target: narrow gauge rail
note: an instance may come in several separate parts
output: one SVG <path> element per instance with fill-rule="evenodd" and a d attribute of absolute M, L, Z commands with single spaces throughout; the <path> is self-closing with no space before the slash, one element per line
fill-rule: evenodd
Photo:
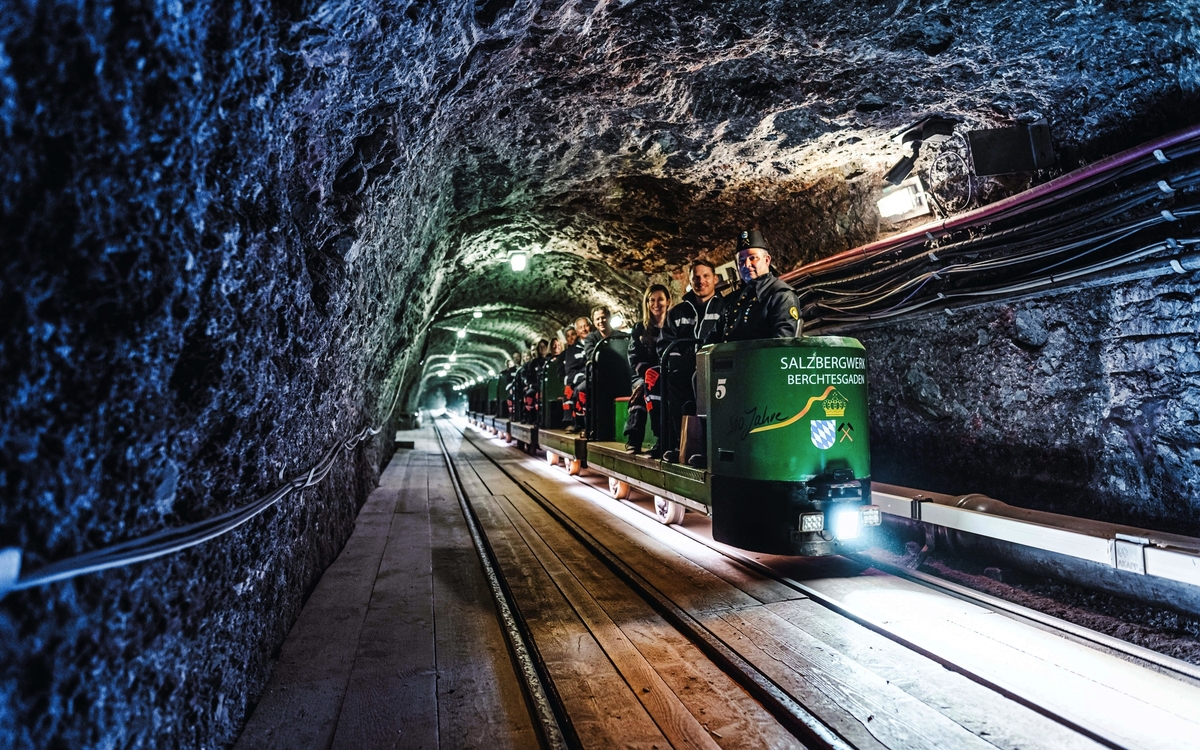
<path fill-rule="evenodd" d="M 578 647 L 590 639 L 571 627 L 570 619 L 548 611 L 545 581 L 519 580 L 527 570 L 548 569 L 550 582 L 580 614 L 584 624 L 597 633 L 595 638 L 625 683 L 638 686 L 633 692 L 665 739 L 674 747 L 787 747 L 847 750 L 852 747 L 731 649 L 705 633 L 691 615 L 660 594 L 638 574 L 600 546 L 588 543 L 591 538 L 527 488 L 523 491 L 554 522 L 598 557 L 598 563 L 626 584 L 698 650 L 686 670 L 653 651 L 673 648 L 677 658 L 689 655 L 660 628 L 647 634 L 660 648 L 648 648 L 614 626 L 612 606 L 604 607 L 595 561 L 585 561 L 571 570 L 564 569 L 571 556 L 560 550 L 543 549 L 533 538 L 551 536 L 537 533 L 531 513 L 491 493 L 512 486 L 511 478 L 498 460 L 478 451 L 501 475 L 482 473 L 469 459 L 453 455 L 443 434 L 443 423 L 434 425 L 466 516 L 482 529 L 481 555 L 500 580 L 499 609 L 510 612 L 519 635 L 513 639 L 536 666 L 537 675 L 521 668 L 533 714 L 541 720 L 543 732 L 574 747 L 605 747 L 653 739 L 654 728 L 639 725 L 642 715 L 629 716 L 629 697 L 619 688 L 599 684 L 603 677 L 583 665 L 564 663 L 561 641 L 572 641 L 575 659 L 599 656 Z M 709 658 L 715 668 L 733 679 L 726 685 L 697 665 L 700 653 Z M 607 697 L 616 705 L 601 707 L 601 711 L 616 711 L 615 722 L 596 715 L 593 704 Z M 707 700 L 707 705 L 688 714 L 677 695 Z M 523 542 L 503 537 L 513 529 L 524 529 Z M 647 630 L 654 624 L 642 614 L 637 629 Z M 520 517 L 511 526 L 504 523 L 507 513 Z M 758 712 L 747 700 L 758 700 Z"/>
<path fill-rule="evenodd" d="M 1089 674 L 1095 683 L 1095 669 L 1110 670 L 1115 679 L 1127 681 L 1125 686 L 1099 685 L 1100 693 L 1107 691 L 1108 704 L 1100 706 L 1091 715 L 1081 715 L 1071 701 L 1049 707 L 1027 696 L 1025 687 L 1007 684 L 979 671 L 973 663 L 959 664 L 944 654 L 945 650 L 906 635 L 903 629 L 889 626 L 888 618 L 904 620 L 905 614 L 888 614 L 846 603 L 856 595 L 838 582 L 854 579 L 835 576 L 801 583 L 785 570 L 776 569 L 779 559 L 767 557 L 757 560 L 692 534 L 692 542 L 704 542 L 709 550 L 719 552 L 728 564 L 741 569 L 744 575 L 755 574 L 788 587 L 804 600 L 850 618 L 831 626 L 826 622 L 827 637 L 836 641 L 839 631 L 858 632 L 868 630 L 892 642 L 897 665 L 880 664 L 879 658 L 888 652 L 877 643 L 867 650 L 878 649 L 881 653 L 874 654 L 874 668 L 894 671 L 895 681 L 909 683 L 922 677 L 945 682 L 945 670 L 929 670 L 928 663 L 934 663 L 953 669 L 976 684 L 969 689 L 962 684 L 943 696 L 951 705 L 942 707 L 960 727 L 976 727 L 975 738 L 986 737 L 989 746 L 1042 746 L 1177 747 L 1200 746 L 1196 733 L 1195 718 L 1189 718 L 1191 711 L 1185 707 L 1200 696 L 1196 681 L 1185 679 L 1179 683 L 1169 682 L 1169 689 L 1181 691 L 1181 695 L 1164 699 L 1169 705 L 1163 707 L 1149 706 L 1150 713 L 1140 718 L 1136 713 L 1147 709 L 1146 701 L 1155 699 L 1138 694 L 1138 682 L 1129 682 L 1130 676 L 1146 671 L 1126 663 L 1083 666 L 1078 685 L 1059 686 L 1068 691 L 1083 686 L 1087 695 L 1097 695 L 1096 685 L 1089 683 Z M 815 700 L 819 706 L 829 693 L 845 695 L 849 703 L 854 704 L 855 680 L 862 677 L 851 677 L 849 685 L 839 686 L 830 684 L 830 663 L 806 663 L 798 672 L 803 676 L 797 679 L 795 667 L 806 659 L 794 650 L 795 644 L 775 642 L 769 654 L 756 646 L 758 656 L 747 659 L 772 682 L 793 695 L 798 702 Z M 540 491 L 530 479 L 536 473 L 545 475 L 546 469 L 535 470 L 536 464 L 520 464 L 502 460 L 502 455 L 482 449 L 494 467 L 500 470 L 525 493 L 570 527 L 575 536 L 604 553 L 606 542 L 594 535 L 594 525 L 584 528 L 582 523 L 574 520 L 561 499 L 552 499 L 542 493 L 554 494 L 553 486 L 543 484 Z M 817 714 L 836 730 L 842 730 L 852 745 L 863 746 L 863 737 L 846 730 L 846 725 L 817 709 Z M 649 579 L 645 568 L 639 568 L 631 573 L 642 578 L 641 594 L 652 598 L 664 596 Z M 873 727 L 880 733 L 870 735 L 871 741 L 883 746 L 893 746 L 896 737 L 887 733 L 886 722 Z M 746 634 L 735 630 L 736 636 L 724 641 L 729 649 L 743 653 L 753 650 L 742 642 Z M 723 628 L 712 626 L 712 618 L 696 618 L 701 636 L 712 637 Z M 944 609 L 957 600 L 942 593 L 925 595 L 933 606 Z M 934 742 L 917 734 L 895 746 L 935 746 L 946 738 Z M 977 725 L 981 721 L 986 724 L 989 719 L 970 714 L 974 710 L 986 710 L 994 721 L 1007 722 L 1006 726 L 992 726 L 982 729 Z M 938 686 L 908 687 L 908 692 L 915 695 L 938 695 Z M 1150 672 L 1146 678 L 1155 690 L 1162 691 L 1162 681 L 1170 679 Z M 904 664 L 911 665 L 914 659 L 926 662 L 925 666 L 914 669 L 915 674 L 904 674 Z M 797 608 L 798 603 L 784 601 L 769 606 L 781 611 Z M 1030 735 L 1017 739 L 1012 733 L 1020 733 L 1022 728 L 1038 727 Z M 632 567 L 633 564 L 618 559 L 605 561 L 609 565 Z M 650 524 L 650 532 L 675 533 L 655 524 Z M 873 716 L 859 717 L 860 723 L 870 727 Z M 839 558 L 800 562 L 829 564 Z M 990 697 L 983 699 L 989 708 L 981 709 L 978 696 L 982 694 Z M 1129 727 L 1144 719 L 1140 734 Z M 893 687 L 880 688 L 881 696 L 892 693 Z M 1128 698 L 1127 705 L 1111 705 L 1114 699 L 1120 703 L 1121 698 Z M 1030 712 L 1017 718 L 1018 705 Z M 892 700 L 907 708 L 903 699 L 893 696 Z M 1057 729 L 1046 728 L 1045 721 L 1053 722 Z M 960 738 L 955 746 L 971 746 Z M 597 499 L 591 490 L 587 490 L 592 503 Z M 1040 716 L 1035 720 L 1029 714 L 1034 712 Z M 886 577 L 877 575 L 868 578 L 882 579 Z M 853 715 L 854 707 L 845 710 Z M 628 513 L 635 512 L 620 505 Z M 844 644 L 833 649 L 848 648 Z M 911 695 L 903 695 L 911 703 Z M 812 616 L 811 606 L 806 614 Z"/>

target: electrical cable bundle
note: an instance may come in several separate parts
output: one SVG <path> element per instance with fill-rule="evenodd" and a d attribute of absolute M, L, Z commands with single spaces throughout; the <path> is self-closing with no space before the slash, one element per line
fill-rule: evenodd
<path fill-rule="evenodd" d="M 886 256 L 906 256 L 942 238 L 964 231 L 982 231 L 986 228 L 1016 217 L 1036 215 L 1038 211 L 1053 209 L 1065 202 L 1111 183 L 1137 174 L 1145 170 L 1190 157 L 1200 151 L 1200 124 L 1107 158 L 1013 196 L 963 214 L 922 225 L 911 230 L 804 265 L 782 276 L 782 280 L 803 289 L 830 272 L 839 273 L 857 264 Z"/>
<path fill-rule="evenodd" d="M 834 257 L 787 273 L 802 301 L 805 319 L 814 325 L 890 318 L 946 301 L 1025 292 L 1108 270 L 1197 244 L 1197 240 L 1171 238 L 1166 229 L 1178 231 L 1200 212 L 1200 203 L 1174 206 L 1178 198 L 1200 191 L 1200 171 L 1190 158 L 1200 154 L 1200 128 L 1189 139 L 1179 140 L 1169 150 L 1159 149 L 1125 161 L 1114 157 L 1109 170 L 1084 169 L 1095 173 L 1084 180 L 1069 180 L 1075 173 L 1058 179 L 1067 186 L 1061 193 L 1037 188 L 999 203 L 1011 205 L 991 212 L 992 205 L 969 213 L 977 220 L 964 222 L 960 216 L 936 223 L 942 235 L 914 230 Z M 1034 200 L 1021 200 L 1022 196 L 1037 192 Z M 1170 267 L 1182 271 L 1177 259 Z"/>

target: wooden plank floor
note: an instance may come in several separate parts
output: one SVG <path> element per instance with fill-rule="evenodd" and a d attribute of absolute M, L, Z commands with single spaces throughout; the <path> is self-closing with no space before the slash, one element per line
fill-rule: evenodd
<path fill-rule="evenodd" d="M 532 635 L 581 746 L 588 748 L 630 747 L 685 748 L 797 748 L 803 746 L 761 706 L 524 493 L 509 478 L 468 444 L 461 444 L 450 431 L 443 433 L 460 463 L 460 475 Z"/>
<path fill-rule="evenodd" d="M 397 452 L 357 518 L 355 531 L 340 556 L 324 574 L 283 645 L 269 685 L 235 747 L 239 750 L 345 748 L 352 750 L 383 748 L 536 748 L 538 743 L 481 570 L 432 429 L 402 434 L 415 442 L 415 450 Z"/>
<path fill-rule="evenodd" d="M 544 544 L 586 589 L 590 585 L 612 591 L 615 600 L 620 586 L 592 583 L 571 537 L 542 518 L 547 516 L 521 489 L 520 482 L 530 486 L 651 583 L 662 594 L 689 613 L 854 746 L 866 748 L 1094 748 L 1100 745 L 1044 716 L 820 606 L 790 588 L 733 564 L 704 545 L 662 528 L 656 522 L 565 477 L 564 473 L 478 435 L 456 448 L 475 471 L 467 493 L 503 497 L 500 508 L 533 550 L 542 546 L 531 537 L 541 536 Z M 628 617 L 607 609 L 612 601 L 595 592 L 591 597 L 605 607 L 610 620 L 623 626 Z M 472 450 L 498 460 L 511 477 Z"/>

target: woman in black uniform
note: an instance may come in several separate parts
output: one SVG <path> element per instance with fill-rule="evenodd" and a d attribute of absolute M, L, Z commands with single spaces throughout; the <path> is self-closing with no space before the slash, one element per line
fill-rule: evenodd
<path fill-rule="evenodd" d="M 626 436 L 626 451 L 639 453 L 645 437 L 646 422 L 648 413 L 656 435 L 659 433 L 659 420 L 662 412 L 657 385 L 662 346 L 664 346 L 663 331 L 667 321 L 667 312 L 671 305 L 671 295 L 667 287 L 660 284 L 653 284 L 644 293 L 642 305 L 642 318 L 632 329 L 628 356 L 632 377 L 632 392 L 629 403 L 629 410 L 624 432 Z M 661 454 L 661 448 L 656 444 L 649 454 L 657 459 Z"/>

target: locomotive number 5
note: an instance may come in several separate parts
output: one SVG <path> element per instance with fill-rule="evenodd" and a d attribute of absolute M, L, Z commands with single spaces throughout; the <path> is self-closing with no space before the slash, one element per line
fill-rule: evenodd
<path fill-rule="evenodd" d="M 716 389 L 715 394 L 715 399 L 722 399 L 726 394 L 726 388 L 725 384 L 727 379 L 726 378 L 722 378 L 718 380 Z"/>

